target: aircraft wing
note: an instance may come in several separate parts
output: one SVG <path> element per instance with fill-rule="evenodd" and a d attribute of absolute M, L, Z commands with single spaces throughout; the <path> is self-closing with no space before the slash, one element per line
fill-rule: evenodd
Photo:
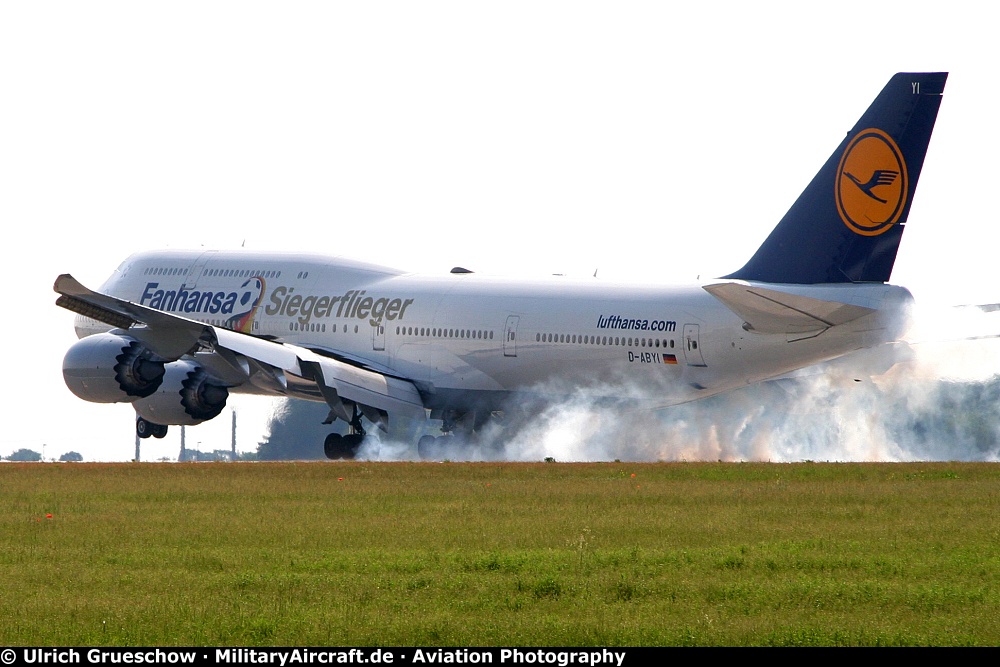
<path fill-rule="evenodd" d="M 728 282 L 704 286 L 707 291 L 745 321 L 750 330 L 770 334 L 793 334 L 819 331 L 857 319 L 876 311 L 870 308 L 787 293 L 741 282 Z"/>
<path fill-rule="evenodd" d="M 333 414 L 350 422 L 351 415 L 344 401 L 354 402 L 373 421 L 383 423 L 385 412 L 423 418 L 424 406 L 415 385 L 407 379 L 394 377 L 323 355 L 303 347 L 269 340 L 207 324 L 92 291 L 67 274 L 57 277 L 53 290 L 60 294 L 56 305 L 127 331 L 127 335 L 141 342 L 164 361 L 174 361 L 186 355 L 197 355 L 199 363 L 220 379 L 233 386 L 248 383 L 283 393 L 288 390 L 290 374 L 296 387 L 304 382 L 325 399 Z"/>

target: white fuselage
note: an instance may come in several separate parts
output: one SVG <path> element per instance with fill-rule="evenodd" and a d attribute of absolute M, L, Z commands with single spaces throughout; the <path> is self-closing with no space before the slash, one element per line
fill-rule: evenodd
<path fill-rule="evenodd" d="M 164 251 L 135 254 L 125 261 L 101 289 L 104 293 L 184 317 L 329 354 L 414 383 L 428 408 L 467 403 L 494 404 L 514 390 L 567 395 L 582 384 L 617 397 L 641 396 L 659 405 L 675 404 L 766 379 L 899 336 L 900 314 L 910 298 L 904 289 L 887 285 L 775 286 L 796 294 L 877 308 L 878 312 L 850 323 L 803 335 L 763 334 L 745 330 L 744 321 L 698 284 L 678 286 L 632 285 L 556 277 L 529 280 L 492 277 L 473 273 L 421 275 L 320 255 L 255 253 L 243 251 Z M 80 317 L 76 325 L 80 336 L 108 330 L 108 326 Z M 234 391 L 257 391 L 250 385 Z"/>

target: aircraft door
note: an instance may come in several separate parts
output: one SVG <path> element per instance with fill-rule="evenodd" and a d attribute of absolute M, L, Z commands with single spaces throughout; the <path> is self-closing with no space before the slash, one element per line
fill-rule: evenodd
<path fill-rule="evenodd" d="M 373 351 L 385 351 L 385 324 L 380 321 L 378 325 L 372 327 L 373 339 Z"/>
<path fill-rule="evenodd" d="M 504 356 L 509 357 L 517 357 L 516 342 L 516 332 L 519 321 L 519 316 L 512 315 L 507 317 L 504 331 L 503 346 Z"/>
<path fill-rule="evenodd" d="M 700 331 L 699 325 L 695 324 L 685 324 L 683 330 L 684 350 L 687 366 L 706 367 L 707 365 L 702 354 L 699 335 Z"/>
<path fill-rule="evenodd" d="M 189 270 L 184 282 L 184 286 L 188 289 L 196 288 L 207 261 L 218 252 L 214 250 L 210 250 L 202 253 L 195 261 Z"/>

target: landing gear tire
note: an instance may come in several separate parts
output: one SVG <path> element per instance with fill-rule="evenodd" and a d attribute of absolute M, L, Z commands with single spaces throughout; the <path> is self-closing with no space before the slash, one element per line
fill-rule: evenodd
<path fill-rule="evenodd" d="M 355 454 L 362 444 L 366 434 L 356 433 L 354 434 L 349 434 L 342 437 L 343 441 L 347 447 L 351 449 L 351 458 L 354 458 Z"/>
<path fill-rule="evenodd" d="M 437 437 L 429 435 L 422 436 L 417 445 L 419 457 L 424 460 L 437 460 L 435 461 L 447 460 L 454 456 L 463 456 L 462 451 L 468 441 L 463 437 L 452 434 L 446 434 Z"/>
<path fill-rule="evenodd" d="M 436 438 L 431 435 L 424 435 L 419 439 L 417 447 L 418 451 L 418 456 L 422 459 L 429 459 L 433 457 L 436 447 Z"/>
<path fill-rule="evenodd" d="M 358 434 L 343 435 L 336 433 L 332 433 L 327 436 L 324 443 L 324 452 L 327 458 L 334 460 L 353 460 L 365 436 Z"/>
<path fill-rule="evenodd" d="M 158 439 L 164 438 L 167 434 L 168 430 L 168 426 L 153 423 L 139 416 L 136 421 L 136 434 L 141 439 L 146 439 L 150 437 L 154 437 Z"/>

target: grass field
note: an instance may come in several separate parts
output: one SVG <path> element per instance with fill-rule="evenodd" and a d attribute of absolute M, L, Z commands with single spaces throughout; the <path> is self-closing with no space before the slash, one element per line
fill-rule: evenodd
<path fill-rule="evenodd" d="M 629 464 L 351 463 L 82 464 L 0 464 L 0 645 L 448 645 L 1000 645 L 1000 466 L 993 464 Z"/>

